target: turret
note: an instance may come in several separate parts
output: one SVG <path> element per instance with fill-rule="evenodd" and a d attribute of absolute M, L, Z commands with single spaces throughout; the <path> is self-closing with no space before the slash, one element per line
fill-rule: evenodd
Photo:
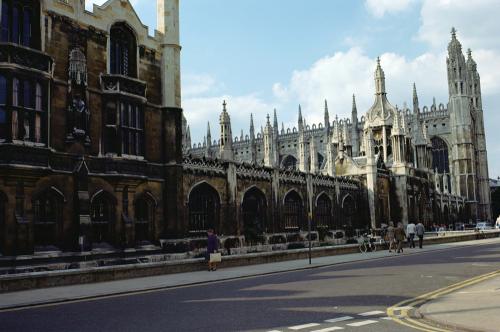
<path fill-rule="evenodd" d="M 304 123 L 302 115 L 301 106 L 302 105 L 299 105 L 298 114 L 298 128 L 299 132 L 304 130 Z"/>
<path fill-rule="evenodd" d="M 378 56 L 377 61 L 377 65 L 375 73 L 375 79 L 376 95 L 384 95 L 386 94 L 385 83 L 385 74 L 380 64 L 380 59 Z"/>
<path fill-rule="evenodd" d="M 319 168 L 317 154 L 318 154 L 315 141 L 314 136 L 311 135 L 310 142 L 310 172 L 314 174 L 315 174 L 318 172 Z"/>
<path fill-rule="evenodd" d="M 330 126 L 329 113 L 327 101 L 325 98 L 324 107 L 324 127 L 327 132 Z"/>
<path fill-rule="evenodd" d="M 413 112 L 416 114 L 420 113 L 419 112 L 419 102 L 416 88 L 416 84 L 414 82 L 413 85 Z"/>
<path fill-rule="evenodd" d="M 270 118 L 269 113 L 267 116 L 267 120 L 266 125 L 264 128 L 263 140 L 264 150 L 264 166 L 271 167 L 273 167 L 273 147 L 272 143 L 273 135 L 273 127 L 271 127 Z"/>
<path fill-rule="evenodd" d="M 181 49 L 179 41 L 179 0 L 157 0 L 157 19 L 158 25 L 157 30 L 163 34 L 161 45 L 161 68 L 162 106 L 166 107 L 177 108 L 181 108 L 181 94 L 180 71 L 180 53 Z"/>
<path fill-rule="evenodd" d="M 356 104 L 355 96 L 353 93 L 352 105 L 351 120 L 352 124 L 351 131 L 352 131 L 351 135 L 352 139 L 352 156 L 355 157 L 359 156 L 360 144 L 359 132 L 358 123 L 357 107 Z"/>
<path fill-rule="evenodd" d="M 223 110 L 221 114 L 219 119 L 220 127 L 220 158 L 224 160 L 233 160 L 232 139 L 232 134 L 230 117 L 227 111 L 226 107 L 227 105 L 224 99 L 223 106 Z"/>
<path fill-rule="evenodd" d="M 257 160 L 257 154 L 255 138 L 255 131 L 253 118 L 253 114 L 251 114 L 250 119 L 250 144 L 251 160 L 252 164 L 255 164 Z"/>

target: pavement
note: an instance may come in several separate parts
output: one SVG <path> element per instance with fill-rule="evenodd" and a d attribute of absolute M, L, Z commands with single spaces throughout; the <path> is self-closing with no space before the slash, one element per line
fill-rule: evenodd
<path fill-rule="evenodd" d="M 496 332 L 500 331 L 500 275 L 474 285 L 458 290 L 446 295 L 441 296 L 436 299 L 429 302 L 420 307 L 419 311 L 425 319 L 437 325 L 454 330 L 465 331 L 473 331 Z"/>
<path fill-rule="evenodd" d="M 346 331 L 414 331 L 414 327 L 400 324 L 385 313 L 389 307 L 400 301 L 417 298 L 422 294 L 463 282 L 486 273 L 500 270 L 500 238 L 475 241 L 430 245 L 420 249 L 406 249 L 402 255 L 382 251 L 364 254 L 352 254 L 314 258 L 311 265 L 303 260 L 220 269 L 214 272 L 202 271 L 98 283 L 58 287 L 0 294 L 0 325 L 7 331 L 162 331 L 205 331 L 207 322 L 213 325 L 212 331 Z M 500 308 L 499 279 L 495 278 L 435 299 L 420 308 L 425 320 L 435 322 L 449 330 L 456 330 L 455 323 L 465 330 L 482 331 L 498 331 L 498 319 L 488 319 Z M 467 320 L 474 322 L 473 329 L 466 325 Z M 459 296 L 461 300 L 452 297 Z"/>

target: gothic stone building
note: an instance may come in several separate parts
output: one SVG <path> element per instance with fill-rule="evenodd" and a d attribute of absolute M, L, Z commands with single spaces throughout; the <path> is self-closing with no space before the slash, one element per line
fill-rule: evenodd
<path fill-rule="evenodd" d="M 326 177 L 334 181 L 340 176 L 356 179 L 367 192 L 370 224 L 373 228 L 392 220 L 405 223 L 421 221 L 428 225 L 434 223 L 450 225 L 458 221 L 491 219 L 487 156 L 486 151 L 480 81 L 477 66 L 469 50 L 465 59 L 460 43 L 453 28 L 447 59 L 449 98 L 447 105 L 433 103 L 431 107 L 420 107 L 415 83 L 413 87 L 413 106 L 410 110 L 405 103 L 402 109 L 395 108 L 388 100 L 385 85 L 385 75 L 378 60 L 375 75 L 375 99 L 372 107 L 359 119 L 354 95 L 351 118 L 331 121 L 326 100 L 324 110 L 324 124 L 308 126 L 299 106 L 297 127 L 285 130 L 284 126 L 279 127 L 276 109 L 272 123 L 268 114 L 266 125 L 256 134 L 252 115 L 248 135 L 233 138 L 229 114 L 225 101 L 220 118 L 220 139 L 212 141 L 209 123 L 203 143 L 191 145 L 189 127 L 184 122 L 183 149 L 185 155 L 204 160 L 217 159 L 261 167 Z"/>
<path fill-rule="evenodd" d="M 288 240 L 301 239 L 310 219 L 314 230 L 322 231 L 377 226 L 389 220 L 453 221 L 460 215 L 483 218 L 490 203 L 482 188 L 487 172 L 479 79 L 473 59 L 465 60 L 454 34 L 450 47 L 449 65 L 450 103 L 447 110 L 442 106 L 420 110 L 416 98 L 413 112 L 394 109 L 386 99 L 383 70 L 378 65 L 376 73 L 376 101 L 372 109 L 358 122 L 354 107 L 353 120 L 329 121 L 327 112 L 324 126 L 310 127 L 299 116 L 299 130 L 278 132 L 277 120 L 256 136 L 253 127 L 248 138 L 233 139 L 229 115 L 225 106 L 220 118 L 221 136 L 219 144 L 212 144 L 209 132 L 206 145 L 191 149 L 186 122 L 182 115 L 180 87 L 179 0 L 157 0 L 158 28 L 151 37 L 128 0 L 110 0 L 89 12 L 84 9 L 84 0 L 0 0 L 0 255 L 17 255 L 50 251 L 107 250 L 158 245 L 162 239 L 202 239 L 207 228 L 214 227 L 219 233 L 254 240 L 270 240 L 269 234 L 276 234 Z"/>

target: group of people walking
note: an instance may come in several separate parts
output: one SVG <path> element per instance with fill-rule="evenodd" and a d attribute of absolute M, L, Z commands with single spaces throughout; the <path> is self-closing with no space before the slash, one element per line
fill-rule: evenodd
<path fill-rule="evenodd" d="M 403 253 L 403 243 L 406 238 L 409 244 L 409 248 L 415 248 L 415 237 L 418 237 L 419 248 L 421 249 L 423 246 L 423 240 L 425 232 L 425 226 L 420 222 L 416 224 L 412 222 L 407 225 L 406 230 L 401 222 L 397 223 L 397 227 L 394 227 L 394 222 L 390 221 L 385 234 L 385 239 L 388 243 L 389 247 L 389 252 L 393 252 L 391 251 L 394 250 L 398 253 Z"/>

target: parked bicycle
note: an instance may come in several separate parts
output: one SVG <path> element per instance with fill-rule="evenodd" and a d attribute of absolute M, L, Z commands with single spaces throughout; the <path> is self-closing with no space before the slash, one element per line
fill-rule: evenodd
<path fill-rule="evenodd" d="M 365 253 L 369 251 L 374 252 L 376 251 L 376 240 L 372 235 L 365 233 L 360 237 L 359 242 L 359 248 L 361 253 Z"/>

